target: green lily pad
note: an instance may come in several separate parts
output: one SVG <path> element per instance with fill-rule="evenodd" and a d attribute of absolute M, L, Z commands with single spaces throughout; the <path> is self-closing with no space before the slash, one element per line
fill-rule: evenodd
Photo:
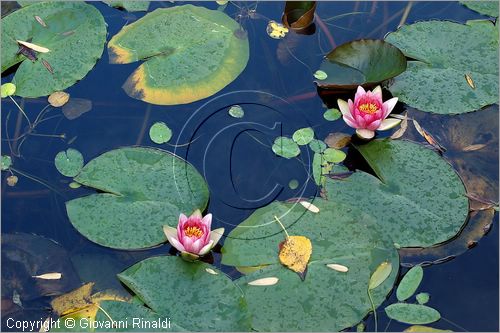
<path fill-rule="evenodd" d="M 172 135 L 172 130 L 163 122 L 155 122 L 151 127 L 149 133 L 151 139 L 154 143 L 161 144 L 168 142 L 171 139 Z"/>
<path fill-rule="evenodd" d="M 227 237 L 222 252 L 222 263 L 226 265 L 247 266 L 271 265 L 237 280 L 244 292 L 253 319 L 252 328 L 259 331 L 337 331 L 356 325 L 367 315 L 371 308 L 367 291 L 371 273 L 382 262 L 388 261 L 395 267 L 399 266 L 398 254 L 389 237 L 379 234 L 373 227 L 374 219 L 351 206 L 332 204 L 325 200 L 316 198 L 312 203 L 320 209 L 318 213 L 311 212 L 299 204 L 274 202 L 267 206 L 256 210 L 253 214 L 234 229 Z M 290 235 L 300 235 L 309 238 L 312 243 L 312 254 L 308 265 L 306 278 L 303 282 L 298 275 L 280 264 L 278 258 L 278 244 L 286 238 L 284 232 L 275 220 L 274 216 L 278 217 Z M 392 288 L 397 274 L 397 269 L 377 288 L 371 291 L 377 306 L 383 301 Z M 267 277 L 276 277 L 280 280 L 276 284 L 267 286 L 254 286 L 247 283 Z M 330 264 L 342 265 L 348 268 L 348 272 L 340 272 L 326 266 Z"/>
<path fill-rule="evenodd" d="M 499 15 L 499 3 L 496 1 L 480 1 L 476 0 L 474 1 L 460 1 L 460 3 L 464 5 L 470 9 L 484 15 L 497 18 Z"/>
<path fill-rule="evenodd" d="M 70 148 L 65 151 L 62 151 L 57 154 L 54 161 L 57 169 L 62 175 L 69 177 L 74 177 L 79 174 L 83 167 L 84 163 L 84 159 L 82 154 L 77 150 Z"/>
<path fill-rule="evenodd" d="M 416 295 L 416 299 L 419 304 L 425 304 L 429 301 L 430 297 L 431 296 L 427 293 L 420 293 Z"/>
<path fill-rule="evenodd" d="M 299 183 L 296 179 L 292 179 L 292 181 L 291 179 L 288 185 L 290 189 L 294 190 L 298 188 L 299 187 Z"/>
<path fill-rule="evenodd" d="M 327 162 L 334 163 L 339 163 L 345 160 L 346 156 L 346 154 L 342 151 L 337 149 L 331 148 L 327 148 L 323 153 L 323 157 Z"/>
<path fill-rule="evenodd" d="M 179 257 L 171 256 L 162 256 L 149 258 L 138 263 L 119 274 L 118 278 L 129 288 L 149 307 L 159 315 L 169 317 L 172 322 L 183 327 L 189 331 L 248 331 L 250 327 L 246 303 L 241 290 L 222 272 L 210 265 L 202 262 L 187 262 Z"/>
<path fill-rule="evenodd" d="M 9 169 L 12 164 L 12 160 L 10 156 L 6 155 L 2 155 L 1 158 L 1 170 L 3 170 L 4 171 Z"/>
<path fill-rule="evenodd" d="M 416 60 L 408 62 L 408 68 L 406 72 L 395 78 L 393 83 L 388 87 L 392 94 L 399 97 L 399 101 L 406 103 L 422 111 L 443 114 L 454 114 L 474 111 L 490 104 L 498 103 L 498 77 L 499 73 L 498 64 L 498 28 L 492 22 L 485 20 L 476 20 L 462 24 L 446 21 L 437 21 L 419 22 L 409 25 L 405 25 L 396 31 L 387 35 L 385 40 L 400 48 L 406 56 Z"/>
<path fill-rule="evenodd" d="M 328 110 L 324 112 L 323 116 L 325 120 L 330 121 L 334 121 L 338 119 L 342 116 L 341 112 L 337 109 L 335 108 L 331 108 L 333 109 L 328 109 Z"/>
<path fill-rule="evenodd" d="M 313 139 L 309 144 L 310 149 L 314 152 L 317 153 L 322 153 L 327 148 L 326 144 L 322 141 L 321 140 Z"/>
<path fill-rule="evenodd" d="M 65 203 L 70 221 L 77 230 L 90 240 L 104 246 L 122 249 L 137 249 L 151 247 L 166 241 L 161 227 L 166 224 L 176 227 L 180 213 L 189 214 L 196 209 L 204 210 L 208 201 L 208 189 L 204 180 L 194 167 L 172 154 L 158 149 L 135 147 L 127 147 L 106 152 L 86 164 L 80 173 L 74 180 L 86 186 L 94 188 L 102 192 L 75 199 Z"/>
<path fill-rule="evenodd" d="M 2 72 L 22 61 L 13 79 L 13 83 L 17 86 L 16 95 L 24 97 L 38 97 L 48 95 L 56 91 L 63 91 L 84 77 L 93 67 L 102 54 L 106 36 L 106 25 L 104 19 L 98 10 L 93 6 L 80 1 L 55 1 L 31 4 L 16 11 L 2 19 L 2 35 L 1 46 Z M 16 40 L 27 41 L 31 39 L 31 43 L 50 49 L 48 53 L 37 53 L 37 60 L 33 62 L 22 55 L 17 54 L 19 46 Z M 35 16 L 41 17 L 46 26 L 46 28 L 36 20 Z"/>
<path fill-rule="evenodd" d="M 329 199 L 335 203 L 355 204 L 377 219 L 377 227 L 383 233 L 389 235 L 402 247 L 428 247 L 448 240 L 458 234 L 468 215 L 468 201 L 465 188 L 460 178 L 447 161 L 442 158 L 434 151 L 412 142 L 401 140 L 375 140 L 357 148 L 374 171 L 377 177 L 364 172 L 356 172 L 349 177 L 341 180 L 327 179 L 325 190 Z"/>
<path fill-rule="evenodd" d="M 298 156 L 300 153 L 300 149 L 298 145 L 292 139 L 285 137 L 280 137 L 276 138 L 272 147 L 273 152 L 277 155 L 288 159 Z"/>
<path fill-rule="evenodd" d="M 12 83 L 6 83 L 1 85 L 1 98 L 5 98 L 9 96 L 14 95 L 16 90 L 16 86 Z"/>
<path fill-rule="evenodd" d="M 312 169 L 313 177 L 313 178 L 317 186 L 323 185 L 324 181 L 326 181 L 325 177 L 323 174 L 323 167 L 322 169 L 323 163 L 323 155 L 319 153 L 315 153 L 313 157 Z"/>
<path fill-rule="evenodd" d="M 238 105 L 234 105 L 229 109 L 228 114 L 231 116 L 235 118 L 242 118 L 244 115 L 244 111 L 242 107 Z"/>
<path fill-rule="evenodd" d="M 322 88 L 335 89 L 354 89 L 360 85 L 369 87 L 394 77 L 400 74 L 406 70 L 406 59 L 403 53 L 396 47 L 388 43 L 381 40 L 375 40 L 363 39 L 346 43 L 337 47 L 327 55 L 320 66 L 320 70 L 327 74 L 327 78 L 315 82 Z"/>
<path fill-rule="evenodd" d="M 321 70 L 317 70 L 313 75 L 317 80 L 326 80 L 328 76 L 325 72 Z"/>
<path fill-rule="evenodd" d="M 247 36 L 238 23 L 222 12 L 191 5 L 157 9 L 131 24 L 126 26 L 109 41 L 108 50 L 111 63 L 124 64 L 145 60 L 128 79 L 123 87 L 129 96 L 154 104 L 167 105 L 190 103 L 213 95 L 233 81 L 245 69 L 249 56 L 249 46 Z"/>
<path fill-rule="evenodd" d="M 405 275 L 398 286 L 396 294 L 399 301 L 404 301 L 409 298 L 414 294 L 421 282 L 423 277 L 423 270 L 421 266 L 415 266 L 409 270 Z"/>
<path fill-rule="evenodd" d="M 424 305 L 416 304 L 400 303 L 392 304 L 385 308 L 385 311 L 388 317 L 392 319 L 403 323 L 410 324 L 426 324 L 434 322 L 441 318 L 440 313 L 436 310 L 430 307 Z"/>
<path fill-rule="evenodd" d="M 102 1 L 105 3 L 109 6 L 117 8 L 122 8 L 129 12 L 147 11 L 149 7 L 150 3 L 150 1 L 133 1 L 128 0 L 124 1 Z"/>
<path fill-rule="evenodd" d="M 293 136 L 292 137 L 293 141 L 299 145 L 306 145 L 310 143 L 314 138 L 314 131 L 312 128 L 308 127 L 306 128 L 302 128 L 294 132 Z"/>

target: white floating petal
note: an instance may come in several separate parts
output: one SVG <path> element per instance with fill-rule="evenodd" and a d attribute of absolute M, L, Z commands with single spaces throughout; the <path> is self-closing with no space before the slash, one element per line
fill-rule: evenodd
<path fill-rule="evenodd" d="M 247 285 L 258 286 L 269 286 L 274 285 L 280 280 L 276 277 L 267 277 L 269 278 L 264 278 L 255 280 L 247 283 L 249 284 Z"/>

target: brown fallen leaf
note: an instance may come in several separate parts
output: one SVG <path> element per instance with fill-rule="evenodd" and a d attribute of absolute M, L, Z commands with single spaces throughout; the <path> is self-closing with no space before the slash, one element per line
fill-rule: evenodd
<path fill-rule="evenodd" d="M 480 150 L 486 147 L 488 145 L 486 144 L 472 144 L 463 148 L 462 151 L 467 152 Z"/>
<path fill-rule="evenodd" d="M 303 236 L 288 236 L 285 241 L 281 242 L 279 246 L 279 259 L 282 264 L 298 274 L 300 278 L 304 281 L 307 270 L 307 265 L 311 256 L 312 252 L 312 246 L 311 242 L 307 237 Z"/>
<path fill-rule="evenodd" d="M 79 117 L 83 114 L 91 110 L 92 108 L 92 103 L 91 101 L 87 99 L 76 98 L 72 98 L 62 107 L 62 111 L 64 115 L 67 119 L 71 120 L 75 119 Z"/>
<path fill-rule="evenodd" d="M 336 133 L 330 133 L 324 140 L 325 143 L 331 148 L 337 149 L 341 149 L 347 146 L 351 141 L 351 135 L 350 135 L 343 133 L 338 132 Z"/>
<path fill-rule="evenodd" d="M 57 91 L 53 93 L 48 97 L 48 101 L 52 106 L 56 107 L 60 107 L 66 104 L 69 100 L 70 96 L 68 93 L 61 91 Z"/>
<path fill-rule="evenodd" d="M 54 311 L 60 316 L 75 312 L 92 304 L 91 295 L 94 284 L 94 282 L 89 282 L 78 288 L 66 294 L 59 296 L 55 298 L 51 301 L 51 305 Z"/>
<path fill-rule="evenodd" d="M 45 59 L 41 59 L 43 60 L 41 61 L 45 68 L 52 74 L 54 74 L 54 72 L 52 67 Z"/>
<path fill-rule="evenodd" d="M 10 175 L 12 176 L 7 177 L 6 182 L 7 180 L 7 185 L 12 187 L 16 185 L 18 181 L 18 177 L 14 175 Z"/>
<path fill-rule="evenodd" d="M 406 112 L 401 122 L 400 128 L 396 131 L 389 137 L 392 139 L 397 139 L 403 136 L 406 131 L 408 127 L 408 119 L 407 115 L 408 113 Z"/>
<path fill-rule="evenodd" d="M 48 48 L 35 44 L 32 43 L 19 40 L 16 40 L 18 44 L 22 45 L 34 51 L 42 53 L 47 53 L 51 51 Z"/>
<path fill-rule="evenodd" d="M 439 152 L 442 153 L 446 151 L 446 148 L 445 148 L 429 133 L 424 129 L 421 126 L 415 119 L 413 119 L 413 123 L 418 133 L 433 147 Z"/>

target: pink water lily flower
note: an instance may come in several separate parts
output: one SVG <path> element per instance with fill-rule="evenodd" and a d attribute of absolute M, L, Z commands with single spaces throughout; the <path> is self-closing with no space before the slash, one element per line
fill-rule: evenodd
<path fill-rule="evenodd" d="M 170 244 L 183 254 L 188 254 L 195 257 L 202 256 L 206 254 L 217 244 L 224 232 L 224 228 L 221 228 L 211 231 L 212 214 L 208 214 L 203 217 L 200 210 L 196 210 L 189 218 L 184 214 L 180 214 L 179 221 L 176 229 L 167 225 L 163 226 L 163 230 Z"/>
<path fill-rule="evenodd" d="M 366 91 L 359 85 L 353 102 L 350 98 L 347 102 L 341 99 L 337 101 L 344 120 L 348 126 L 356 129 L 356 133 L 360 138 L 367 139 L 373 138 L 376 130 L 388 130 L 398 125 L 402 120 L 392 118 L 386 119 L 392 111 L 398 100 L 397 96 L 384 102 L 382 101 L 382 91 L 379 85 L 372 91 Z"/>

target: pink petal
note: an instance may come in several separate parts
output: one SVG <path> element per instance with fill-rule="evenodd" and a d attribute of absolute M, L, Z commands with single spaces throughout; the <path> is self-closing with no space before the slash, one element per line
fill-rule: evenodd
<path fill-rule="evenodd" d="M 353 128 L 358 128 L 358 126 L 357 124 L 351 116 L 345 115 L 343 117 L 344 122 L 350 127 Z"/>
<path fill-rule="evenodd" d="M 382 119 L 377 119 L 379 120 L 376 120 L 369 124 L 366 129 L 374 131 L 377 130 L 382 122 Z"/>
<path fill-rule="evenodd" d="M 383 99 L 382 98 L 382 91 L 380 85 L 378 86 L 372 90 L 372 93 L 377 96 L 377 98 Z"/>
<path fill-rule="evenodd" d="M 203 225 L 207 226 L 209 232 L 211 228 L 212 216 L 212 214 L 210 213 L 208 214 L 204 217 L 203 218 L 201 222 Z"/>
<path fill-rule="evenodd" d="M 360 113 L 359 110 L 356 115 L 355 113 L 354 119 L 358 126 L 356 127 L 359 128 L 365 128 L 366 126 L 366 122 L 363 117 Z"/>
<path fill-rule="evenodd" d="M 179 240 L 182 244 L 187 252 L 194 252 L 192 251 L 193 245 L 193 241 L 190 237 L 186 237 L 186 236 Z"/>
<path fill-rule="evenodd" d="M 202 239 L 197 239 L 192 245 L 191 251 L 190 252 L 197 254 L 199 253 L 201 248 L 205 245 L 206 245 L 203 241 Z"/>
<path fill-rule="evenodd" d="M 215 245 L 213 241 L 211 239 L 208 244 L 207 244 L 202 248 L 200 250 L 198 254 L 201 256 L 207 254 L 213 247 Z"/>
<path fill-rule="evenodd" d="M 383 105 L 385 109 L 384 110 L 384 114 L 383 119 L 388 118 L 386 117 L 390 114 L 397 103 L 398 101 L 398 97 L 394 97 L 384 102 Z"/>
<path fill-rule="evenodd" d="M 169 243 L 175 248 L 179 251 L 184 252 L 182 251 L 186 251 L 185 247 L 176 239 L 175 238 L 171 238 L 170 240 L 169 238 Z"/>
<path fill-rule="evenodd" d="M 356 103 L 358 99 L 362 97 L 362 96 L 366 94 L 366 92 L 363 88 L 362 86 L 358 86 L 357 91 L 355 95 L 355 103 Z"/>

